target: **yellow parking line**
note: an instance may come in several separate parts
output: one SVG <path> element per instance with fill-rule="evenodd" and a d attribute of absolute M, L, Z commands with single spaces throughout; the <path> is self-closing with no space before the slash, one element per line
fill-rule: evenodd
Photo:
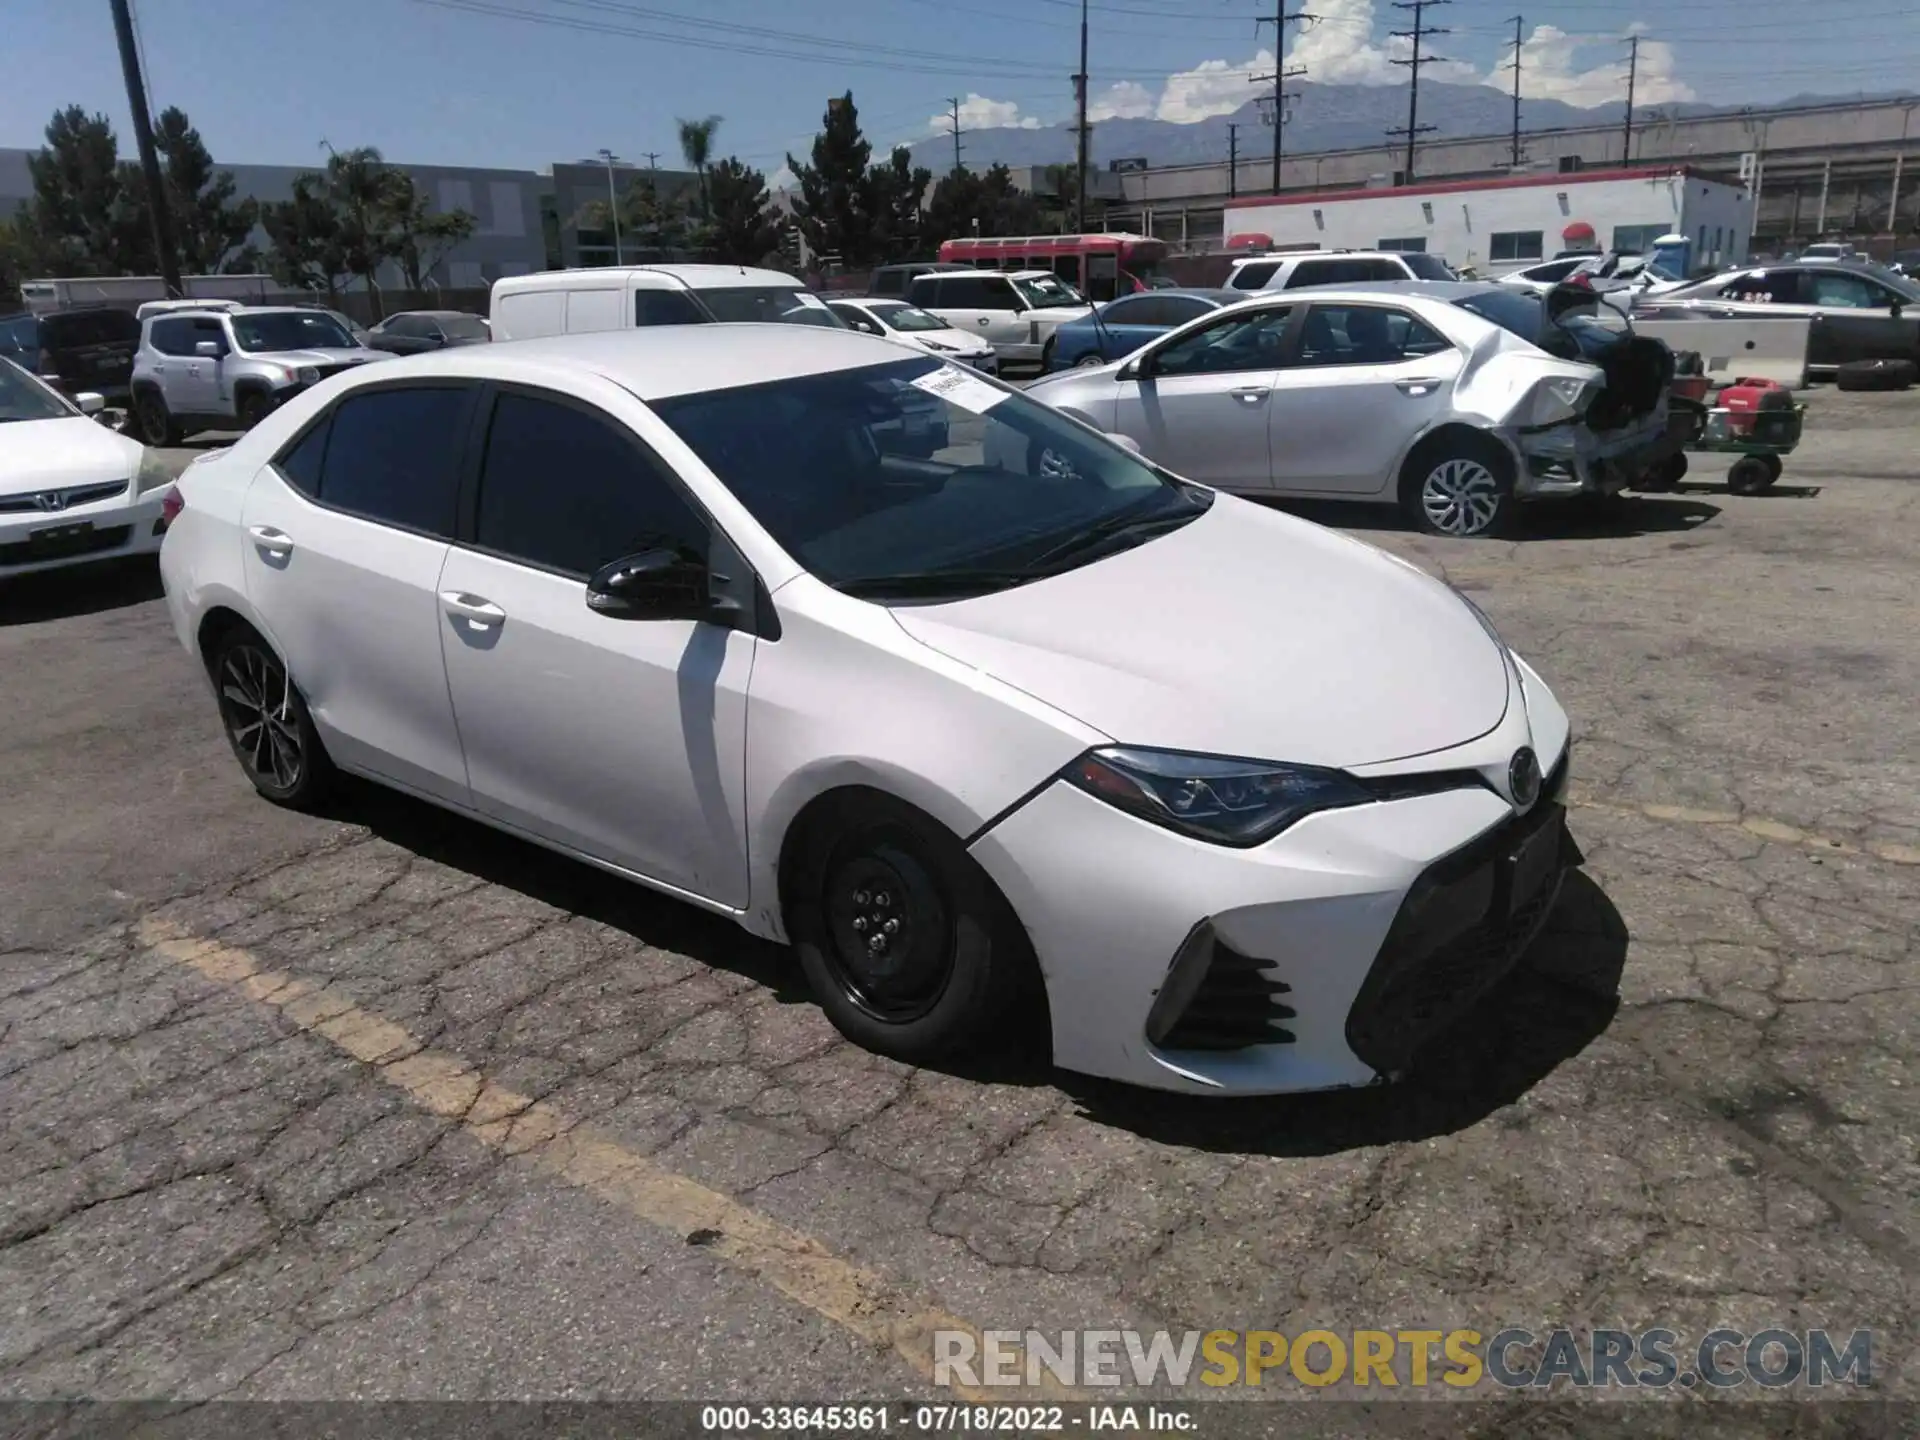
<path fill-rule="evenodd" d="M 756 1278 L 881 1350 L 890 1351 L 931 1381 L 935 1331 L 965 1331 L 983 1349 L 982 1329 L 930 1305 L 890 1280 L 832 1253 L 823 1243 L 635 1152 L 550 1104 L 507 1089 L 456 1056 L 432 1050 L 405 1028 L 360 1008 L 336 989 L 263 967 L 246 951 L 194 936 L 163 918 L 147 917 L 136 924 L 136 936 L 147 950 L 277 1010 L 298 1028 L 323 1037 L 430 1112 L 457 1122 L 467 1133 L 505 1155 L 522 1156 L 560 1180 L 682 1238 L 701 1234 L 706 1254 Z M 957 1385 L 945 1388 L 965 1400 L 1007 1400 L 1007 1388 L 987 1392 Z M 1057 1400 L 1072 1397 L 1042 1369 L 1041 1384 L 1027 1389 Z"/>
<path fill-rule="evenodd" d="M 1652 820 L 1656 822 L 1730 827 L 1775 843 L 1797 845 L 1823 853 L 1870 856 L 1898 865 L 1920 865 L 1920 848 L 1885 842 L 1854 843 L 1816 834 L 1778 821 L 1726 811 L 1657 804 L 1624 805 L 1590 799 L 1576 790 L 1569 803 L 1574 807 L 1619 816 Z"/>

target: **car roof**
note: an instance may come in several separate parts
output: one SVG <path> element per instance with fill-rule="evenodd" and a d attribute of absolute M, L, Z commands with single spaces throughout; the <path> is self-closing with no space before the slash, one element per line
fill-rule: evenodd
<path fill-rule="evenodd" d="M 1414 279 L 1404 280 L 1354 282 L 1331 286 L 1304 287 L 1298 291 L 1270 292 L 1234 292 L 1269 303 L 1279 299 L 1291 300 L 1296 297 L 1320 303 L 1332 298 L 1354 297 L 1371 299 L 1405 297 L 1448 303 L 1478 295 L 1500 295 L 1510 298 L 1516 293 L 1513 287 L 1490 281 L 1434 281 Z"/>
<path fill-rule="evenodd" d="M 1377 259 L 1381 258 L 1402 259 L 1406 252 L 1394 251 L 1341 249 L 1329 250 L 1284 251 L 1242 257 L 1233 262 L 1235 268 L 1246 264 L 1264 261 L 1278 261 L 1282 262 L 1324 259 Z"/>
<path fill-rule="evenodd" d="M 649 401 L 915 359 L 896 343 L 843 328 L 772 323 L 739 323 L 663 326 L 551 336 L 434 352 L 385 365 L 365 367 L 355 382 L 373 383 L 383 376 L 406 374 L 524 381 L 564 389 L 570 377 L 599 376 Z"/>
<path fill-rule="evenodd" d="M 421 309 L 396 312 L 384 318 L 389 320 L 406 316 L 412 316 L 430 318 L 481 318 L 471 312 L 454 309 Z"/>
<path fill-rule="evenodd" d="M 579 268 L 503 278 L 493 283 L 495 291 L 504 294 L 555 289 L 588 288 L 580 284 L 584 280 L 658 274 L 675 278 L 691 289 L 721 288 L 755 284 L 800 289 L 806 288 L 802 281 L 781 271 L 725 264 L 653 264 Z"/>

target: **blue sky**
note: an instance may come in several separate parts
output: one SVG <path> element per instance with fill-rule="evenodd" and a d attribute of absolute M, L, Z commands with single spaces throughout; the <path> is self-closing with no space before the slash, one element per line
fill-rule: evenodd
<path fill-rule="evenodd" d="M 722 115 L 718 146 L 772 172 L 785 151 L 804 152 L 828 96 L 851 87 L 876 145 L 932 134 L 949 96 L 961 97 L 963 126 L 1052 123 L 1070 115 L 1079 0 L 324 0 L 134 0 L 156 109 L 176 103 L 192 117 L 220 161 L 314 164 L 322 145 L 375 145 L 395 161 L 530 167 L 587 156 L 603 146 L 640 164 L 649 150 L 673 160 L 675 116 Z M 1642 31 L 1637 100 L 1757 103 L 1798 93 L 1920 88 L 1920 17 L 1897 0 L 1847 0 L 1814 10 L 1801 0 L 1697 0 L 1689 5 L 1562 0 L 1452 0 L 1429 13 L 1451 32 L 1430 45 L 1449 60 L 1438 78 L 1506 84 L 1515 6 L 1524 6 L 1526 92 L 1589 105 L 1621 97 L 1627 31 Z M 1250 77 L 1271 68 L 1272 28 L 1253 25 L 1270 0 L 1093 0 L 1093 112 L 1191 121 L 1233 109 L 1253 92 Z M 132 152 L 107 0 L 1 0 L 8 66 L 0 94 L 0 145 L 35 146 L 52 111 L 71 102 L 110 114 Z M 1289 62 L 1307 65 L 1307 80 L 1394 84 L 1406 15 L 1383 0 L 1289 0 L 1321 17 L 1310 29 L 1289 28 Z"/>

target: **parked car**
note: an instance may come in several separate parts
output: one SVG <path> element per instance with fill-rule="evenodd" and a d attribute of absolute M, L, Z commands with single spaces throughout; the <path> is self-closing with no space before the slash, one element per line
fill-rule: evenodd
<path fill-rule="evenodd" d="M 1575 272 L 1592 263 L 1595 257 L 1589 253 L 1562 257 L 1502 273 L 1492 278 L 1495 283 L 1528 290 L 1538 294 L 1544 294 L 1555 286 L 1569 279 Z"/>
<path fill-rule="evenodd" d="M 173 473 L 136 441 L 107 428 L 92 418 L 105 409 L 105 397 L 93 391 L 69 398 L 10 360 L 0 358 L 0 580 L 32 572 L 108 558 L 154 553 L 160 548 L 164 497 Z"/>
<path fill-rule="evenodd" d="M 866 295 L 871 298 L 902 298 L 906 295 L 911 281 L 922 274 L 971 270 L 972 266 L 950 262 L 904 262 L 877 267 L 870 273 Z"/>
<path fill-rule="evenodd" d="M 177 445 L 184 436 L 208 429 L 249 429 L 280 405 L 331 375 L 389 357 L 357 345 L 347 331 L 325 310 L 289 307 L 244 307 L 235 311 L 167 313 L 145 320 L 132 378 L 133 415 L 143 439 L 155 446 Z"/>
<path fill-rule="evenodd" d="M 1118 363 L 1044 378 L 1027 389 L 1030 396 L 1104 431 L 1131 437 L 1148 457 L 1181 475 L 1216 487 L 1249 493 L 1396 503 L 1424 530 L 1454 536 L 1493 535 L 1507 526 L 1517 501 L 1619 492 L 1655 470 L 1674 449 L 1666 434 L 1666 399 L 1674 358 L 1659 341 L 1622 334 L 1569 312 L 1597 304 L 1591 292 L 1562 289 L 1544 300 L 1492 283 L 1432 282 L 1342 287 L 1244 302 L 1188 323 Z"/>
<path fill-rule="evenodd" d="M 910 281 L 909 296 L 911 303 L 986 341 L 995 350 L 1000 366 L 1035 366 L 1046 369 L 1056 328 L 1085 314 L 1091 305 L 1081 294 L 1049 271 L 998 272 L 974 270 L 923 274 Z"/>
<path fill-rule="evenodd" d="M 766 322 L 842 328 L 840 320 L 800 280 L 778 271 L 728 265 L 666 264 L 567 270 L 495 280 L 489 305 L 493 337 L 501 341 L 628 328 L 726 322 Z"/>
<path fill-rule="evenodd" d="M 903 301 L 873 298 L 833 299 L 828 305 L 850 329 L 896 341 L 910 348 L 952 358 L 988 373 L 997 373 L 998 359 L 990 344 L 958 329 L 947 320 Z"/>
<path fill-rule="evenodd" d="M 1515 962 L 1543 923 L 1574 854 L 1563 827 L 1570 722 L 1548 688 L 1463 596 L 1406 562 L 1316 526 L 1170 476 L 1114 442 L 969 369 L 840 328 L 691 326 L 454 350 L 359 372 L 300 398 L 183 476 L 161 560 L 169 610 L 248 780 L 270 801 L 313 806 L 339 769 L 388 784 L 790 942 L 822 1008 L 853 1041 L 916 1062 L 997 1037 L 1044 1005 L 1061 1067 L 1193 1093 L 1261 1093 L 1367 1084 L 1396 1075 Z M 891 452 L 886 430 L 930 397 L 940 402 L 954 442 L 932 461 Z M 1006 469 L 993 454 L 1045 459 Z"/>
<path fill-rule="evenodd" d="M 1495 282 L 1544 294 L 1560 283 L 1588 284 L 1598 291 L 1643 294 L 1661 293 L 1685 286 L 1686 278 L 1663 269 L 1652 257 L 1638 253 L 1613 252 L 1602 255 L 1588 254 L 1551 261 L 1499 276 Z"/>
<path fill-rule="evenodd" d="M 492 337 L 486 323 L 479 317 L 460 311 L 407 311 L 390 315 L 372 327 L 365 342 L 368 348 L 404 355 L 455 346 L 488 342 Z"/>
<path fill-rule="evenodd" d="M 11 359 L 70 398 L 84 392 L 101 394 L 108 402 L 124 404 L 128 396 L 133 359 L 140 335 L 140 323 L 127 311 L 105 306 L 89 306 L 51 312 L 43 315 L 21 314 L 0 322 L 0 357 Z"/>
<path fill-rule="evenodd" d="M 1240 291 L 1285 290 L 1328 285 L 1347 285 L 1399 279 L 1449 281 L 1457 276 L 1441 257 L 1418 252 L 1384 251 L 1303 251 L 1243 257 L 1232 262 L 1226 287 Z"/>
<path fill-rule="evenodd" d="M 1130 353 L 1144 343 L 1210 311 L 1246 298 L 1242 292 L 1218 289 L 1155 289 L 1122 296 L 1061 326 L 1055 333 L 1049 368 L 1054 370 L 1103 364 Z"/>
<path fill-rule="evenodd" d="M 1808 371 L 1829 375 L 1845 362 L 1881 360 L 1920 360 L 1920 283 L 1875 263 L 1841 259 L 1790 262 L 1740 268 L 1664 293 L 1635 307 L 1636 313 L 1685 315 L 1703 310 L 1741 316 L 1779 315 L 1806 316 L 1812 323 L 1808 345 Z"/>

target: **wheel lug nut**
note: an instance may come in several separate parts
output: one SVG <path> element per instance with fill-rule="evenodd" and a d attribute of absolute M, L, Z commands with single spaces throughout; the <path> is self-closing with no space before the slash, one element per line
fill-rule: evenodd
<path fill-rule="evenodd" d="M 890 896 L 888 892 L 884 891 L 879 891 L 875 897 L 875 902 L 877 906 L 884 909 L 890 905 Z"/>
<path fill-rule="evenodd" d="M 885 937 L 881 935 L 877 934 L 870 937 L 868 942 L 870 951 L 878 953 L 884 949 L 886 944 Z"/>
<path fill-rule="evenodd" d="M 854 896 L 854 900 L 857 905 L 867 905 L 870 901 L 870 892 L 864 889 L 856 891 Z"/>
<path fill-rule="evenodd" d="M 891 935 L 899 930 L 899 921 L 896 917 L 885 920 L 883 928 L 885 934 Z"/>
<path fill-rule="evenodd" d="M 857 932 L 864 932 L 868 926 L 868 922 L 865 916 L 860 917 L 855 917 L 852 922 L 852 928 Z"/>

